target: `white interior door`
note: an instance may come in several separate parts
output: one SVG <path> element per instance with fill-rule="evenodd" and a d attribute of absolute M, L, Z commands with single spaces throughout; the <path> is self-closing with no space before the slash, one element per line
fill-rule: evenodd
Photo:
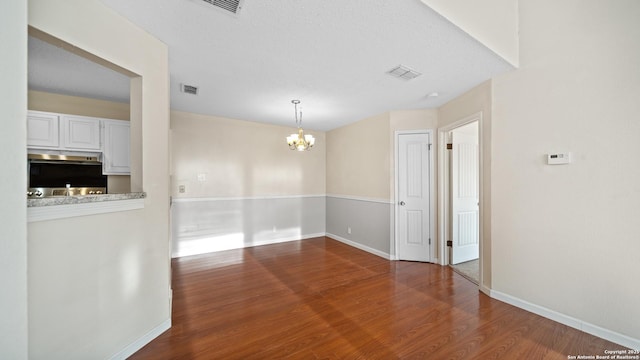
<path fill-rule="evenodd" d="M 430 218 L 430 175 L 430 133 L 419 133 L 415 134 L 398 134 L 398 169 L 397 226 L 397 256 L 399 260 L 423 261 L 427 262 L 431 261 L 430 246 L 431 239 Z"/>
<path fill-rule="evenodd" d="M 452 256 L 451 263 L 456 264 L 479 258 L 479 173 L 478 132 L 477 121 L 452 131 L 451 193 L 452 225 Z"/>

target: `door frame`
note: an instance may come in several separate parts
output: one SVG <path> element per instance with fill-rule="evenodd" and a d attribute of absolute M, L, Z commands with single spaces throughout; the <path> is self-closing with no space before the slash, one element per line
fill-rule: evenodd
<path fill-rule="evenodd" d="M 435 211 L 435 203 L 434 199 L 435 191 L 435 180 L 434 151 L 436 142 L 433 129 L 422 129 L 420 130 L 395 130 L 394 135 L 394 182 L 393 213 L 394 221 L 393 236 L 391 237 L 390 249 L 394 251 L 391 260 L 398 260 L 398 250 L 397 243 L 398 235 L 398 197 L 399 189 L 398 185 L 399 171 L 399 136 L 413 134 L 428 134 L 430 140 L 429 149 L 430 147 L 429 155 L 429 235 L 430 239 L 429 250 L 429 262 L 434 263 L 438 263 L 438 259 L 436 256 L 436 252 Z"/>
<path fill-rule="evenodd" d="M 438 227 L 439 231 L 438 238 L 439 254 L 442 266 L 447 266 L 449 262 L 449 256 L 446 244 L 446 227 L 451 220 L 446 212 L 445 200 L 448 195 L 446 183 L 447 179 L 446 173 L 447 169 L 446 164 L 447 159 L 446 154 L 447 135 L 450 131 L 473 122 L 477 121 L 478 125 L 479 169 L 478 173 L 479 179 L 479 229 L 479 287 L 483 287 L 483 248 L 484 212 L 483 208 L 484 202 L 484 195 L 483 180 L 484 174 L 483 159 L 484 155 L 483 142 L 483 113 L 480 111 L 471 115 L 456 121 L 448 125 L 438 128 L 438 214 Z"/>

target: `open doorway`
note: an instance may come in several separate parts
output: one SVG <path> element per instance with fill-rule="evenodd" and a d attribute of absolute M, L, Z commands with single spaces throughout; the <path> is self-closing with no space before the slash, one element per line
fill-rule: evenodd
<path fill-rule="evenodd" d="M 51 156 L 82 156 L 95 158 L 99 169 L 95 175 L 104 178 L 98 187 L 85 189 L 97 193 L 118 194 L 131 192 L 130 147 L 130 126 L 131 108 L 130 94 L 132 75 L 127 71 L 83 51 L 71 45 L 31 27 L 28 39 L 28 140 L 28 154 L 45 154 Z M 78 172 L 79 176 L 65 169 L 65 182 L 78 178 L 81 184 L 75 183 L 77 194 L 88 194 L 82 189 L 90 183 L 84 170 Z M 46 180 L 40 186 L 61 186 Z M 76 169 L 84 169 L 88 166 L 77 166 Z M 26 188 L 33 188 L 32 184 L 28 184 Z M 41 134 L 41 128 L 48 130 Z M 31 126 L 35 123 L 44 125 Z"/>
<path fill-rule="evenodd" d="M 441 244 L 444 250 L 444 264 L 451 266 L 453 270 L 476 284 L 480 284 L 480 245 L 481 239 L 480 222 L 480 174 L 481 170 L 480 155 L 480 130 L 481 114 L 478 113 L 439 130 L 441 143 L 441 172 L 440 179 L 444 185 L 440 187 L 441 211 Z"/>

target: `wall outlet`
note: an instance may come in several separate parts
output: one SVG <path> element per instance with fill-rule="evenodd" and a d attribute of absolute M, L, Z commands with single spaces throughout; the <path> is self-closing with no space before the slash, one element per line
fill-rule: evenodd
<path fill-rule="evenodd" d="M 179 185 L 178 192 L 181 193 L 185 193 L 186 187 L 185 189 L 185 185 Z"/>
<path fill-rule="evenodd" d="M 347 234 L 351 234 L 351 227 L 348 227 L 347 230 Z"/>
<path fill-rule="evenodd" d="M 201 182 L 207 181 L 206 180 L 206 173 L 199 173 L 197 176 L 197 180 Z"/>

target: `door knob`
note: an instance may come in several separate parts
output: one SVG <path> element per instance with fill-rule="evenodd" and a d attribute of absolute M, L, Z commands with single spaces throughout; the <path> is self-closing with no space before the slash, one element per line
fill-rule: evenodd
<path fill-rule="evenodd" d="M 399 205 L 404 206 L 405 204 L 405 202 L 404 201 L 400 201 Z"/>

